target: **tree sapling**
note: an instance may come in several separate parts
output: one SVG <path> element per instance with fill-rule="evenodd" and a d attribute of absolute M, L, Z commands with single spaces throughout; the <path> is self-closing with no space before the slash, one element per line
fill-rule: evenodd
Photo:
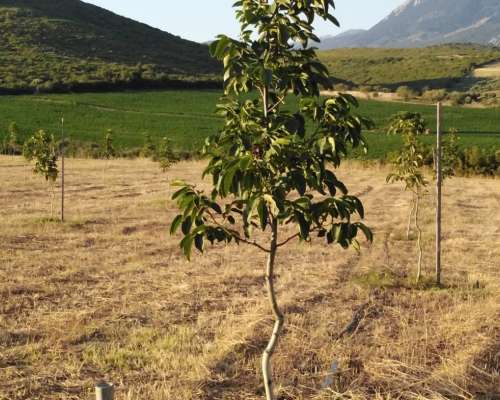
<path fill-rule="evenodd" d="M 235 3 L 237 17 L 242 27 L 239 40 L 220 35 L 211 46 L 211 53 L 224 64 L 224 96 L 218 106 L 218 112 L 225 120 L 222 130 L 206 142 L 204 152 L 209 161 L 203 176 L 211 176 L 212 190 L 207 195 L 191 184 L 179 183 L 180 189 L 173 195 L 182 213 L 172 221 L 171 234 L 181 228 L 183 238 L 180 245 L 186 257 L 190 258 L 193 246 L 203 253 L 207 242 L 250 244 L 268 255 L 264 274 L 268 295 L 275 322 L 271 337 L 262 357 L 262 366 L 266 399 L 275 400 L 271 368 L 271 360 L 284 325 L 284 316 L 278 304 L 275 285 L 275 266 L 278 250 L 293 240 L 311 241 L 315 235 L 329 244 L 339 243 L 344 249 L 352 246 L 359 250 L 358 235 L 361 231 L 370 241 L 373 233 L 360 221 L 364 215 L 363 205 L 357 197 L 348 194 L 347 188 L 334 173 L 350 147 L 364 146 L 362 130 L 369 122 L 351 114 L 357 103 L 353 96 L 344 95 L 328 98 L 320 97 L 320 87 L 331 88 L 328 69 L 318 60 L 310 42 L 320 40 L 314 33 L 313 24 L 318 17 L 337 24 L 332 12 L 335 3 L 331 0 L 287 1 L 280 0 L 242 0 Z M 292 95 L 300 101 L 294 110 L 283 107 Z M 295 226 L 297 230 L 285 237 L 285 225 Z M 263 242 L 255 236 L 254 230 L 262 230 Z M 256 97 L 240 95 L 256 91 Z"/>

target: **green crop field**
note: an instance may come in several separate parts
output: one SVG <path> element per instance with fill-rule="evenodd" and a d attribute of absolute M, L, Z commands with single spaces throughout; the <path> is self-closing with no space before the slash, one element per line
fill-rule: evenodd
<path fill-rule="evenodd" d="M 102 143 L 106 129 L 113 129 L 116 146 L 124 150 L 141 147 L 144 142 L 144 134 L 148 133 L 154 138 L 169 137 L 178 149 L 184 151 L 194 151 L 200 147 L 205 137 L 217 131 L 222 121 L 214 114 L 215 105 L 220 95 L 219 91 L 151 91 L 149 92 L 128 92 L 97 94 L 76 94 L 29 96 L 8 96 L 0 97 L 0 140 L 5 136 L 9 124 L 15 120 L 20 129 L 22 138 L 42 128 L 58 135 L 60 117 L 64 116 L 68 134 L 74 141 Z M 455 107 L 445 107 L 445 129 L 456 127 L 461 131 L 461 144 L 465 147 L 476 146 L 489 149 L 500 148 L 500 108 L 478 109 Z M 400 139 L 396 137 L 389 137 L 383 132 L 389 118 L 399 111 L 419 111 L 426 117 L 431 127 L 435 127 L 435 110 L 432 106 L 362 100 L 356 113 L 370 118 L 376 123 L 376 129 L 366 134 L 370 147 L 369 158 L 382 158 L 386 153 L 399 147 Z"/>

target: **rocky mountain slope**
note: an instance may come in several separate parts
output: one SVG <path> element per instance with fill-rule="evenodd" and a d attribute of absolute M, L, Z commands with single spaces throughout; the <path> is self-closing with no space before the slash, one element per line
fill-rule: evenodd
<path fill-rule="evenodd" d="M 474 43 L 500 46 L 500 0 L 408 0 L 384 19 L 367 31 L 351 31 L 322 41 L 320 48 L 325 49 L 347 47 L 416 47 L 447 43 Z"/>

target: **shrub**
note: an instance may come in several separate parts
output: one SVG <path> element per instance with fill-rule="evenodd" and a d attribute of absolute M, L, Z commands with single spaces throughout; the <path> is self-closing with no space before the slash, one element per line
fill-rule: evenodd
<path fill-rule="evenodd" d="M 465 103 L 465 99 L 466 95 L 460 92 L 454 91 L 456 92 L 452 92 L 448 95 L 449 101 L 450 99 L 451 104 L 455 106 L 462 105 Z"/>
<path fill-rule="evenodd" d="M 333 89 L 336 91 L 341 92 L 345 92 L 350 90 L 350 87 L 347 85 L 343 83 L 339 83 L 335 85 L 334 85 Z"/>
<path fill-rule="evenodd" d="M 116 157 L 116 151 L 114 147 L 113 140 L 114 142 L 113 131 L 109 128 L 106 133 L 104 138 L 103 155 L 104 158 L 108 159 Z"/>
<path fill-rule="evenodd" d="M 397 96 L 405 101 L 415 98 L 417 95 L 417 94 L 414 90 L 407 86 L 400 86 L 396 91 Z"/>
<path fill-rule="evenodd" d="M 141 156 L 146 158 L 153 157 L 157 150 L 157 146 L 153 141 L 151 136 L 148 132 L 143 134 L 144 138 L 144 144 L 140 154 L 141 154 Z"/>
<path fill-rule="evenodd" d="M 434 90 L 428 90 L 423 92 L 422 97 L 423 99 L 434 103 L 437 102 L 446 100 L 448 97 L 448 92 L 444 89 L 436 89 Z"/>
<path fill-rule="evenodd" d="M 367 94 L 371 92 L 372 91 L 372 87 L 371 87 L 367 85 L 362 85 L 358 87 L 358 90 L 363 93 Z"/>

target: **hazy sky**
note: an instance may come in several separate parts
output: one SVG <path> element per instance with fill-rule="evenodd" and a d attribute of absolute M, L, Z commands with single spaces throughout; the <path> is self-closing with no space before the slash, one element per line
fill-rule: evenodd
<path fill-rule="evenodd" d="M 110 10 L 118 14 L 126 16 L 188 39 L 200 42 L 211 40 L 219 33 L 224 33 L 235 37 L 239 31 L 233 15 L 232 5 L 235 0 L 118 0 L 83 0 Z M 336 0 L 336 15 L 341 23 L 341 29 L 338 29 L 331 24 L 319 23 L 317 27 L 319 35 L 333 35 L 349 29 L 369 28 L 388 14 L 406 0 Z"/>

